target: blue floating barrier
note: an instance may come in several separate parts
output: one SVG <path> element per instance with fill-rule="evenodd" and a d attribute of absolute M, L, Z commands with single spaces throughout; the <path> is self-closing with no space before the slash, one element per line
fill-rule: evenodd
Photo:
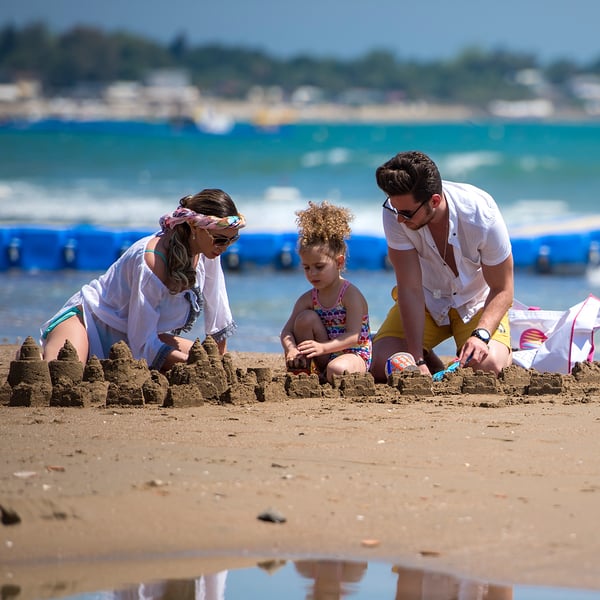
<path fill-rule="evenodd" d="M 10 242 L 9 253 L 11 264 L 25 270 L 59 270 L 66 267 L 64 252 L 65 240 L 67 234 L 66 230 L 53 228 L 39 227 L 27 227 L 14 231 Z"/>
<path fill-rule="evenodd" d="M 588 266 L 596 268 L 600 266 L 600 241 L 593 239 L 592 240 L 589 247 L 588 254 Z"/>
<path fill-rule="evenodd" d="M 223 267 L 228 270 L 233 271 L 239 271 L 242 265 L 239 250 L 236 246 L 230 246 L 221 256 L 221 262 Z"/>
<path fill-rule="evenodd" d="M 69 231 L 66 238 L 64 252 L 67 267 L 79 270 L 103 270 L 108 268 L 118 257 L 122 247 L 121 234 L 112 230 L 83 226 Z"/>
<path fill-rule="evenodd" d="M 387 243 L 383 237 L 368 235 L 354 235 L 347 241 L 348 251 L 347 267 L 350 269 L 380 270 L 385 268 L 387 253 Z"/>
<path fill-rule="evenodd" d="M 575 234 L 558 234 L 547 236 L 542 236 L 539 240 L 540 245 L 537 259 L 535 264 L 538 271 L 545 273 L 553 272 L 560 273 L 572 273 L 581 272 L 586 269 L 589 258 L 589 252 L 591 240 L 588 232 L 580 232 Z"/>
<path fill-rule="evenodd" d="M 300 263 L 300 259 L 297 252 L 298 234 L 296 233 L 284 233 L 280 235 L 280 240 L 281 246 L 275 258 L 275 266 L 280 269 L 285 270 L 290 270 L 296 268 Z"/>
<path fill-rule="evenodd" d="M 248 234 L 242 235 L 236 245 L 241 259 L 241 263 L 246 264 L 251 264 L 259 266 L 273 266 L 280 250 L 283 246 L 281 242 L 281 234 L 259 233 Z"/>
<path fill-rule="evenodd" d="M 0 227 L 0 271 L 12 268 L 21 268 L 25 270 L 54 270 L 68 268 L 93 271 L 106 269 L 128 248 L 138 240 L 152 234 L 154 230 L 115 230 L 87 225 L 64 229 L 47 226 L 16 226 Z M 571 274 L 581 272 L 589 265 L 600 265 L 600 228 L 589 231 L 565 232 L 535 236 L 529 235 L 511 238 L 515 268 L 535 269 L 542 273 Z M 238 242 L 226 249 L 221 258 L 225 270 L 240 270 L 247 266 L 261 266 L 279 269 L 294 269 L 300 264 L 297 248 L 297 232 L 292 232 L 262 233 L 244 233 Z M 385 238 L 377 235 L 355 234 L 348 241 L 348 268 L 370 270 L 391 269 Z"/>
<path fill-rule="evenodd" d="M 13 266 L 16 266 L 16 258 L 18 258 L 18 252 L 15 256 L 15 248 L 12 246 L 13 242 L 20 246 L 20 240 L 14 237 L 13 230 L 11 229 L 0 229 L 0 246 L 1 250 L 0 255 L 0 271 L 4 271 Z"/>
<path fill-rule="evenodd" d="M 515 268 L 530 268 L 537 264 L 536 262 L 540 253 L 540 240 L 537 238 L 516 238 L 511 240 L 514 264 Z"/>
<path fill-rule="evenodd" d="M 120 232 L 119 241 L 119 247 L 118 254 L 119 256 L 125 252 L 129 247 L 137 241 L 154 233 L 155 233 L 155 230 L 148 230 L 145 229 L 141 230 L 124 230 Z"/>
<path fill-rule="evenodd" d="M 589 232 L 590 239 L 592 240 L 592 241 L 600 243 L 600 229 L 594 229 Z"/>
<path fill-rule="evenodd" d="M 536 271 L 542 274 L 548 274 L 552 272 L 552 268 L 551 249 L 548 245 L 544 244 L 540 244 L 536 258 L 534 264 Z"/>

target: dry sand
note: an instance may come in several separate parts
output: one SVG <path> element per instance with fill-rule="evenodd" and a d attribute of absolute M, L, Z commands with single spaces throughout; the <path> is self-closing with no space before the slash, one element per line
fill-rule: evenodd
<path fill-rule="evenodd" d="M 564 385 L 562 392 L 528 396 L 517 392 L 409 394 L 378 384 L 375 396 L 299 398 L 270 394 L 265 400 L 175 408 L 158 405 L 61 407 L 0 405 L 0 590 L 20 589 L 17 600 L 64 595 L 156 577 L 192 577 L 198 573 L 255 564 L 262 559 L 331 557 L 367 561 L 378 560 L 500 582 L 600 589 L 600 535 L 597 512 L 600 505 L 600 386 L 590 380 L 585 387 Z M 260 367 L 283 373 L 283 357 L 273 354 L 231 353 L 235 368 Z M 0 346 L 0 384 L 5 382 L 18 346 Z M 270 508 L 284 515 L 285 523 L 264 522 L 256 517 Z"/>

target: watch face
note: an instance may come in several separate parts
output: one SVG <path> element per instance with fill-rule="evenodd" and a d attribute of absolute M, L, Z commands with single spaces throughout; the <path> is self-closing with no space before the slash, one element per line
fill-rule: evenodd
<path fill-rule="evenodd" d="M 476 329 L 474 332 L 475 336 L 485 342 L 489 342 L 491 336 L 490 335 L 488 331 L 484 329 Z"/>

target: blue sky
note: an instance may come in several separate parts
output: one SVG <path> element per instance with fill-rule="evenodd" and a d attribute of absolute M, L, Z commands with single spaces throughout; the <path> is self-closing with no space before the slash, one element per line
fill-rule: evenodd
<path fill-rule="evenodd" d="M 77 24 L 95 25 L 107 30 L 125 29 L 165 43 L 183 32 L 192 45 L 216 42 L 260 49 L 284 58 L 303 53 L 321 57 L 353 58 L 373 49 L 388 49 L 400 58 L 433 59 L 451 58 L 467 47 L 476 46 L 487 50 L 499 48 L 534 54 L 543 64 L 559 58 L 565 58 L 584 64 L 600 58 L 600 0 L 571 0 L 567 3 L 551 0 L 398 0 L 157 0 L 0 0 L 0 26 L 10 23 L 20 26 L 33 20 L 41 20 L 58 33 Z"/>

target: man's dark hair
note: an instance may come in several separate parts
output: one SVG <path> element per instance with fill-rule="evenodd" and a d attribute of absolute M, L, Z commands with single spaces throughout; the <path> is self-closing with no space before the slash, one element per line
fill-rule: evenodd
<path fill-rule="evenodd" d="M 417 203 L 427 202 L 433 194 L 442 194 L 442 180 L 436 164 L 424 153 L 417 151 L 409 151 L 400 153 L 376 169 L 376 179 L 378 187 L 389 196 L 412 194 Z"/>

